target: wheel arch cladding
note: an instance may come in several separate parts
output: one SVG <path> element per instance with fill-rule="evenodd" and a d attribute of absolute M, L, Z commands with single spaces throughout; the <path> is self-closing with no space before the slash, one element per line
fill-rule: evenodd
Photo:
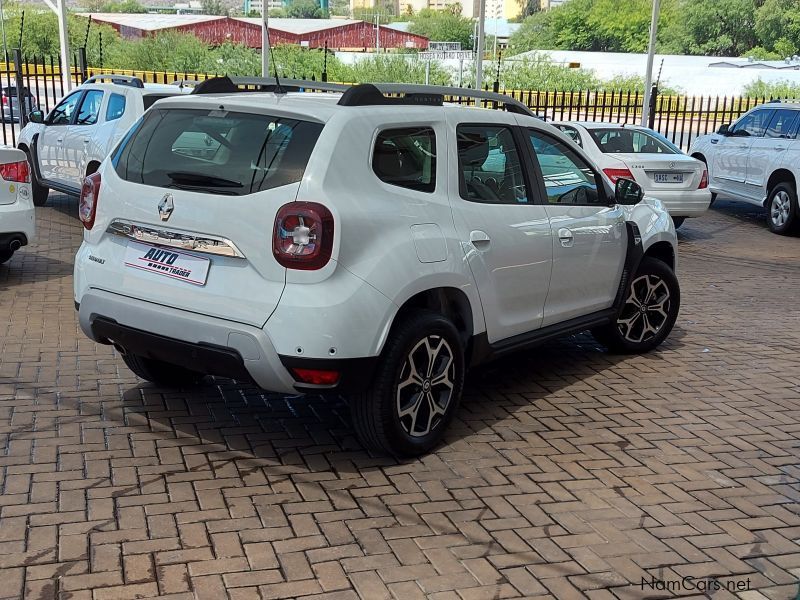
<path fill-rule="evenodd" d="M 644 254 L 645 257 L 650 257 L 661 261 L 668 265 L 673 271 L 675 267 L 675 254 L 673 246 L 668 241 L 659 241 L 649 247 Z"/>
<path fill-rule="evenodd" d="M 766 191 L 765 204 L 769 199 L 769 194 L 774 187 L 780 183 L 789 183 L 797 189 L 796 179 L 793 173 L 789 170 L 785 168 L 778 168 L 770 176 L 767 182 Z"/>
<path fill-rule="evenodd" d="M 452 287 L 440 287 L 426 290 L 413 295 L 402 304 L 393 321 L 392 328 L 409 314 L 420 309 L 432 310 L 445 316 L 454 324 L 460 335 L 465 348 L 474 332 L 472 309 L 469 299 L 463 291 Z"/>

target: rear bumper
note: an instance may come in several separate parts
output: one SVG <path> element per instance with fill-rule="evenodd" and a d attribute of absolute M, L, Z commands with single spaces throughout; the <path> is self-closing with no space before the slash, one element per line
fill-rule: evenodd
<path fill-rule="evenodd" d="M 669 190 L 651 190 L 646 192 L 648 196 L 659 198 L 672 217 L 696 217 L 701 216 L 708 210 L 711 200 L 711 191 L 708 189 L 700 189 L 698 190 L 677 190 L 673 191 Z"/>
<path fill-rule="evenodd" d="M 19 241 L 21 246 L 33 243 L 35 236 L 35 211 L 28 193 L 28 199 L 21 198 L 11 204 L 0 204 L 0 249 L 7 249 L 14 239 Z"/>
<path fill-rule="evenodd" d="M 309 359 L 279 356 L 267 333 L 256 327 L 158 305 L 96 289 L 90 289 L 82 296 L 80 304 L 76 304 L 81 328 L 88 337 L 99 343 L 114 344 L 125 351 L 177 365 L 204 373 L 252 382 L 266 390 L 279 393 L 294 394 L 328 390 L 347 391 L 360 388 L 370 382 L 377 358 L 349 359 Z M 297 382 L 290 372 L 290 368 L 322 369 L 338 371 L 341 375 L 336 386 L 314 386 Z"/>

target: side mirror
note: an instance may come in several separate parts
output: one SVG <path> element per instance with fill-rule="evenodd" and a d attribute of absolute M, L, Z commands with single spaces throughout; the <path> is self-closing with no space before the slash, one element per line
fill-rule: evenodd
<path fill-rule="evenodd" d="M 615 186 L 615 200 L 617 204 L 630 206 L 638 204 L 642 199 L 644 195 L 642 188 L 639 184 L 632 180 L 628 179 L 618 179 Z"/>
<path fill-rule="evenodd" d="M 44 123 L 44 113 L 40 110 L 35 110 L 29 113 L 28 118 L 29 122 L 36 123 Z"/>
<path fill-rule="evenodd" d="M 729 124 L 722 124 L 718 129 L 716 133 L 720 135 L 726 136 L 730 135 L 729 128 Z"/>

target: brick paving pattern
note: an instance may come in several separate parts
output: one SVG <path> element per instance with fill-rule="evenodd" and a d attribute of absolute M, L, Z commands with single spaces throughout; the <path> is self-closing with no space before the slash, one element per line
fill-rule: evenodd
<path fill-rule="evenodd" d="M 688 221 L 680 237 L 683 308 L 675 331 L 660 351 L 641 357 L 608 356 L 585 335 L 554 343 L 470 374 L 463 404 L 443 446 L 427 457 L 403 463 L 365 453 L 354 437 L 345 403 L 336 398 L 285 398 L 221 379 L 195 390 L 166 390 L 136 380 L 111 347 L 96 345 L 78 333 L 72 298 L 71 261 L 81 237 L 75 200 L 55 195 L 39 212 L 39 243 L 20 252 L 0 273 L 0 598 L 95 600 L 135 598 L 265 600 L 275 598 L 385 599 L 616 598 L 694 597 L 795 599 L 800 577 L 800 359 L 800 239 L 769 234 L 760 211 L 722 202 L 703 220 Z M 642 590 L 641 580 L 678 581 L 687 576 L 713 589 Z M 749 591 L 728 591 L 727 582 L 748 582 Z"/>

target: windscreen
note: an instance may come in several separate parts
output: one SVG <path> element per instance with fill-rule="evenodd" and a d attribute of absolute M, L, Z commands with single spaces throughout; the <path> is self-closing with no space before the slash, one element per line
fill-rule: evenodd
<path fill-rule="evenodd" d="M 133 133 L 114 154 L 113 163 L 118 175 L 125 180 L 152 186 L 226 195 L 246 195 L 300 181 L 322 128 L 322 124 L 274 116 L 216 110 L 172 109 L 153 107 Z"/>
<path fill-rule="evenodd" d="M 640 130 L 625 128 L 597 128 L 588 130 L 599 148 L 604 153 L 638 153 L 661 154 L 679 154 L 680 150 L 665 139 Z"/>

